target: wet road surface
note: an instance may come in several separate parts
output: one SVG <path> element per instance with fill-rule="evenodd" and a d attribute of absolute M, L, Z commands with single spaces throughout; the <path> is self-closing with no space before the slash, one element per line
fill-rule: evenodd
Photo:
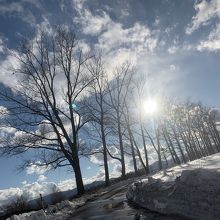
<path fill-rule="evenodd" d="M 101 195 L 86 202 L 86 204 L 76 209 L 69 219 L 76 220 L 103 220 L 101 219 L 108 220 L 132 220 L 136 219 L 159 220 L 186 220 L 185 218 L 173 217 L 165 216 L 158 213 L 148 211 L 144 209 L 136 207 L 132 204 L 128 204 L 126 197 L 126 193 L 128 188 L 132 181 L 128 181 L 125 183 L 118 183 L 114 185 L 107 188 Z"/>

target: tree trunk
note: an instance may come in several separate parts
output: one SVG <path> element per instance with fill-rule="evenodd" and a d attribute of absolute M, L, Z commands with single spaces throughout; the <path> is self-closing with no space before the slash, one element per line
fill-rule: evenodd
<path fill-rule="evenodd" d="M 158 156 L 158 160 L 159 170 L 162 170 L 162 164 L 161 153 L 161 149 L 159 137 L 160 136 L 159 132 L 159 128 L 157 127 L 155 130 L 157 142 L 157 146 L 158 152 L 157 151 Z"/>
<path fill-rule="evenodd" d="M 131 146 L 132 155 L 134 168 L 135 173 L 137 176 L 138 170 L 137 172 L 137 167 L 135 155 L 134 145 L 132 137 L 131 129 L 129 123 L 127 125 L 129 136 L 129 138 Z"/>
<path fill-rule="evenodd" d="M 107 149 L 106 143 L 104 147 L 103 145 L 103 150 L 104 162 L 105 176 L 105 186 L 109 186 L 110 185 L 109 174 L 108 166 L 107 155 L 107 151 L 106 147 Z"/>
<path fill-rule="evenodd" d="M 119 143 L 121 158 L 121 162 L 122 176 L 121 174 L 122 178 L 125 178 L 125 173 L 126 173 L 125 169 L 125 165 L 124 152 L 123 143 L 121 130 L 120 119 L 118 111 L 117 114 L 117 121 L 118 131 Z"/>
<path fill-rule="evenodd" d="M 104 129 L 103 124 L 103 120 L 101 123 L 101 132 L 102 138 L 103 150 L 104 162 L 105 178 L 105 185 L 108 186 L 110 185 L 109 174 L 108 164 L 107 155 L 107 147 L 106 142 Z"/>
<path fill-rule="evenodd" d="M 136 142 L 133 135 L 131 133 L 132 137 L 132 138 L 134 145 L 136 148 L 140 161 L 146 173 L 147 173 L 147 169 L 143 160 L 141 156 L 141 154 Z"/>
<path fill-rule="evenodd" d="M 179 151 L 180 151 L 183 162 L 186 163 L 187 161 L 185 157 L 184 153 L 182 149 L 182 147 L 180 143 L 176 132 L 174 128 L 172 127 L 173 132 L 174 134 L 175 140 L 179 149 Z"/>
<path fill-rule="evenodd" d="M 171 139 L 170 138 L 169 134 L 168 134 L 167 130 L 164 130 L 165 134 L 170 145 L 172 150 L 172 152 L 174 156 L 177 163 L 177 164 L 181 164 L 181 162 L 176 152 L 173 144 Z"/>
<path fill-rule="evenodd" d="M 74 170 L 76 182 L 77 190 L 78 195 L 81 195 L 85 193 L 84 185 L 83 183 L 81 171 L 79 160 L 77 155 L 77 158 L 74 159 L 73 165 L 72 165 Z"/>
<path fill-rule="evenodd" d="M 170 143 L 169 143 L 165 134 L 163 130 L 163 135 L 167 146 L 169 151 L 175 165 L 177 163 L 172 151 L 170 145 Z"/>
<path fill-rule="evenodd" d="M 146 145 L 144 133 L 143 126 L 141 122 L 141 130 L 143 145 L 145 154 L 146 166 L 146 174 L 149 174 L 150 172 L 149 168 L 148 155 L 146 147 Z"/>

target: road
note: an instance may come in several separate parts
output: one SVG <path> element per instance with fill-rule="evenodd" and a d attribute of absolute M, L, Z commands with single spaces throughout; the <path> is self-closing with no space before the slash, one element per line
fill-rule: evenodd
<path fill-rule="evenodd" d="M 108 220 L 132 220 L 137 219 L 158 220 L 186 220 L 185 218 L 173 217 L 166 216 L 153 212 L 148 211 L 134 206 L 134 205 L 128 203 L 126 197 L 126 193 L 129 186 L 133 181 L 129 180 L 117 183 L 101 191 L 101 195 L 86 202 L 86 204 L 76 209 L 69 219 L 74 220 L 103 220 L 101 219 Z"/>

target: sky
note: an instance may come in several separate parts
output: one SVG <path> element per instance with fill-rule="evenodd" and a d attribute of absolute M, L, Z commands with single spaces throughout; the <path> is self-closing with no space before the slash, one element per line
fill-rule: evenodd
<path fill-rule="evenodd" d="M 25 0 L 0 0 L 0 88 L 12 88 L 16 85 L 17 79 L 12 73 L 12 68 L 19 64 L 9 52 L 18 47 L 23 36 L 35 38 L 40 29 L 50 30 L 57 25 L 66 25 L 75 31 L 81 45 L 85 51 L 101 50 L 105 56 L 105 60 L 109 69 L 128 60 L 134 64 L 139 72 L 147 75 L 149 89 L 155 94 L 161 94 L 169 96 L 177 100 L 184 100 L 188 98 L 194 101 L 200 101 L 209 106 L 220 108 L 219 94 L 220 90 L 220 53 L 220 0 L 132 0 Z M 63 169 L 52 172 L 32 166 L 19 174 L 16 169 L 22 159 L 21 157 L 13 158 L 0 158 L 0 204 L 16 195 L 26 194 L 30 199 L 39 194 L 40 190 L 45 193 L 51 192 L 52 186 L 57 186 L 62 190 L 74 187 L 73 172 Z M 88 183 L 103 176 L 103 172 L 100 168 L 100 158 L 95 156 L 88 159 L 82 159 L 81 163 L 84 180 Z M 117 175 L 119 165 L 112 162 L 111 175 Z M 0 103 L 0 109 L 4 107 L 4 103 Z M 5 133 L 1 131 L 0 137 Z"/>

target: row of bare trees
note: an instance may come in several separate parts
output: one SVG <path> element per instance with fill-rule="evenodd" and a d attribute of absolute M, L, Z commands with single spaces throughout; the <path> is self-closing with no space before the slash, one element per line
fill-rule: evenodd
<path fill-rule="evenodd" d="M 81 172 L 80 161 L 81 156 L 90 156 L 94 154 L 102 154 L 106 185 L 110 185 L 109 168 L 109 159 L 116 160 L 120 163 L 122 179 L 126 177 L 126 158 L 132 161 L 135 174 L 142 168 L 147 175 L 151 170 L 149 160 L 149 149 L 153 149 L 158 158 L 158 168 L 161 169 L 170 163 L 177 164 L 212 154 L 220 151 L 220 138 L 216 122 L 217 113 L 201 105 L 188 102 L 180 104 L 165 99 L 160 104 L 161 111 L 154 115 L 148 116 L 144 113 L 143 101 L 146 97 L 146 77 L 140 75 L 130 63 L 125 63 L 117 67 L 112 71 L 108 71 L 102 56 L 89 53 L 83 53 L 73 32 L 59 27 L 53 35 L 41 32 L 34 40 L 25 40 L 19 49 L 14 53 L 20 64 L 14 74 L 18 80 L 18 85 L 11 89 L 0 89 L 0 98 L 7 108 L 7 112 L 1 112 L 2 117 L 0 118 L 1 130 L 7 130 L 12 129 L 13 131 L 1 137 L 1 154 L 11 156 L 33 151 L 31 160 L 26 160 L 22 166 L 24 168 L 32 163 L 41 166 L 48 166 L 55 169 L 59 167 L 70 166 L 74 170 L 77 189 L 79 194 L 84 194 L 84 186 Z"/>

